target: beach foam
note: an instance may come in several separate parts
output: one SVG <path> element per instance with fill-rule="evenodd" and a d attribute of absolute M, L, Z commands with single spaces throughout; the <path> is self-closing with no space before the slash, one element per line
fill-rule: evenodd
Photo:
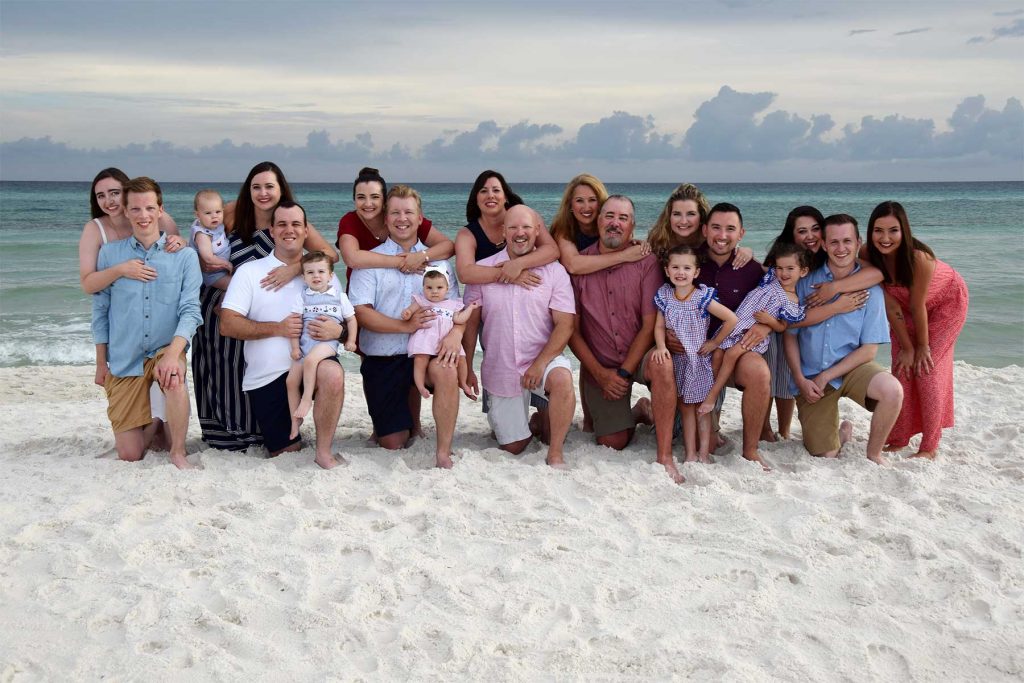
<path fill-rule="evenodd" d="M 194 418 L 188 445 L 205 470 L 180 474 L 158 453 L 134 465 L 114 460 L 104 400 L 89 367 L 0 368 L 3 484 L 0 505 L 0 680 L 117 679 L 291 679 L 544 679 L 582 676 L 621 679 L 1018 680 L 1024 675 L 1024 469 L 1021 416 L 1024 405 L 1024 368 L 984 369 L 956 363 L 957 421 L 934 463 L 898 458 L 893 469 L 880 469 L 862 458 L 869 416 L 845 401 L 841 413 L 856 423 L 855 441 L 840 460 L 811 460 L 796 441 L 762 446 L 777 469 L 768 475 L 738 457 L 738 394 L 729 392 L 722 426 L 731 442 L 715 466 L 683 466 L 688 483 L 676 487 L 653 461 L 654 438 L 645 428 L 623 454 L 598 447 L 574 429 L 565 450 L 570 472 L 550 471 L 537 445 L 516 459 L 495 449 L 478 406 L 462 401 L 454 471 L 435 471 L 430 440 L 397 455 L 364 445 L 370 429 L 358 377 L 351 375 L 336 444 L 352 464 L 327 473 L 313 466 L 311 448 L 275 459 L 203 449 Z"/>

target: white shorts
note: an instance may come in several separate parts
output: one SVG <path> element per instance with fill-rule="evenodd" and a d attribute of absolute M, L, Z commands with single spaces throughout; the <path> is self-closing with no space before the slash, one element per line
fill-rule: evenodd
<path fill-rule="evenodd" d="M 571 372 L 571 365 L 565 356 L 556 356 L 546 367 L 539 387 L 534 390 L 524 389 L 520 396 L 506 397 L 489 394 L 490 408 L 487 414 L 489 423 L 500 446 L 527 439 L 532 436 L 529 426 L 529 412 L 532 393 L 544 398 L 544 389 L 549 373 L 558 368 L 563 368 Z"/>

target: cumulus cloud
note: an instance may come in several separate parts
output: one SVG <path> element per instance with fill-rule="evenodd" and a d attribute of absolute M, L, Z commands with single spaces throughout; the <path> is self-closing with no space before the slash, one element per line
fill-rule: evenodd
<path fill-rule="evenodd" d="M 671 135 L 656 133 L 653 117 L 635 115 L 622 111 L 616 111 L 610 116 L 581 126 L 576 135 L 575 139 L 554 150 L 559 157 L 615 160 L 613 159 L 632 159 L 639 160 L 663 158 L 670 158 L 678 155 L 678 150 L 671 142 Z"/>

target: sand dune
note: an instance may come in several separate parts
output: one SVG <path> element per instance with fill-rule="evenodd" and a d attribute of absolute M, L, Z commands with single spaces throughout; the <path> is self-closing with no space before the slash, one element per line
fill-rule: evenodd
<path fill-rule="evenodd" d="M 857 423 L 856 443 L 837 461 L 811 460 L 796 441 L 763 448 L 777 469 L 768 475 L 738 457 L 738 401 L 734 392 L 727 401 L 723 428 L 731 443 L 714 466 L 684 466 L 687 484 L 675 487 L 653 461 L 653 435 L 645 430 L 624 454 L 599 448 L 577 430 L 569 435 L 567 473 L 548 469 L 537 446 L 515 459 L 493 448 L 478 407 L 464 400 L 456 440 L 457 464 L 452 472 L 433 471 L 430 442 L 396 455 L 365 446 L 368 430 L 358 378 L 349 376 L 347 405 L 335 443 L 352 464 L 327 473 L 314 468 L 311 449 L 276 459 L 203 449 L 194 419 L 188 445 L 204 470 L 180 474 L 158 453 L 135 465 L 114 460 L 103 398 L 88 367 L 0 369 L 3 486 L 0 495 L 0 680 L 407 680 L 692 679 L 703 680 L 1020 680 L 1024 673 L 1024 510 L 1024 368 L 985 369 L 957 364 L 957 428 L 947 434 L 937 463 L 897 458 L 892 468 L 880 469 L 863 459 L 868 417 L 853 404 L 843 403 L 843 415 Z"/>

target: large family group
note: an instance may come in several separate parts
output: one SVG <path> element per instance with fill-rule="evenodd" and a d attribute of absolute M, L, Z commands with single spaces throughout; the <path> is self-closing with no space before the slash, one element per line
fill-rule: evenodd
<path fill-rule="evenodd" d="M 720 443 L 719 418 L 726 385 L 742 390 L 742 456 L 769 470 L 757 443 L 789 437 L 794 408 L 798 413 L 804 446 L 814 456 L 835 457 L 852 435 L 852 423 L 839 421 L 838 398 L 847 397 L 872 413 L 865 455 L 882 465 L 885 451 L 905 449 L 914 435 L 923 435 L 916 456 L 934 457 L 944 428 L 953 426 L 953 347 L 967 315 L 968 293 L 962 278 L 913 235 L 904 207 L 890 200 L 875 207 L 862 235 L 854 216 L 803 206 L 793 209 L 761 265 L 740 242 L 745 234 L 741 208 L 724 202 L 711 207 L 697 186 L 676 187 L 646 239 L 637 238 L 633 203 L 585 173 L 570 181 L 549 228 L 495 170 L 481 172 L 468 195 L 465 224 L 452 242 L 423 215 L 420 194 L 404 184 L 389 188 L 376 169 L 362 168 L 353 185 L 354 210 L 340 218 L 335 249 L 308 220 L 279 167 L 266 161 L 251 169 L 235 200 L 225 205 L 218 192 L 203 189 L 195 195 L 195 219 L 187 242 L 163 209 L 161 187 L 146 176 L 132 179 L 113 167 L 98 173 L 90 189 L 92 220 L 84 226 L 79 248 L 82 288 L 92 295 L 97 384 L 105 388 L 118 457 L 138 461 L 149 448 L 168 450 L 175 466 L 189 468 L 185 440 L 190 417 L 186 351 L 191 344 L 191 369 L 202 438 L 210 446 L 235 451 L 261 445 L 273 456 L 301 448 L 300 425 L 313 412 L 316 464 L 328 469 L 345 461 L 331 446 L 342 412 L 345 385 L 338 347 L 360 354 L 363 390 L 377 446 L 397 450 L 422 435 L 420 401 L 431 399 L 438 467 L 450 467 L 461 393 L 481 401 L 498 447 L 518 455 L 537 437 L 547 444 L 547 464 L 564 468 L 563 445 L 575 415 L 577 394 L 566 347 L 577 357 L 583 424 L 599 444 L 621 450 L 630 443 L 638 422 L 654 426 L 657 460 L 676 482 L 683 480 L 673 456 L 673 439 L 680 435 L 686 462 L 707 462 Z M 892 372 L 874 362 L 879 345 L 892 341 Z M 650 397 L 631 401 L 633 383 L 649 386 Z M 333 272 L 339 253 L 347 268 L 345 287 Z M 769 426 L 772 400 L 777 408 L 778 434 Z M 473 363 L 479 345 L 482 356 L 478 380 Z"/>

